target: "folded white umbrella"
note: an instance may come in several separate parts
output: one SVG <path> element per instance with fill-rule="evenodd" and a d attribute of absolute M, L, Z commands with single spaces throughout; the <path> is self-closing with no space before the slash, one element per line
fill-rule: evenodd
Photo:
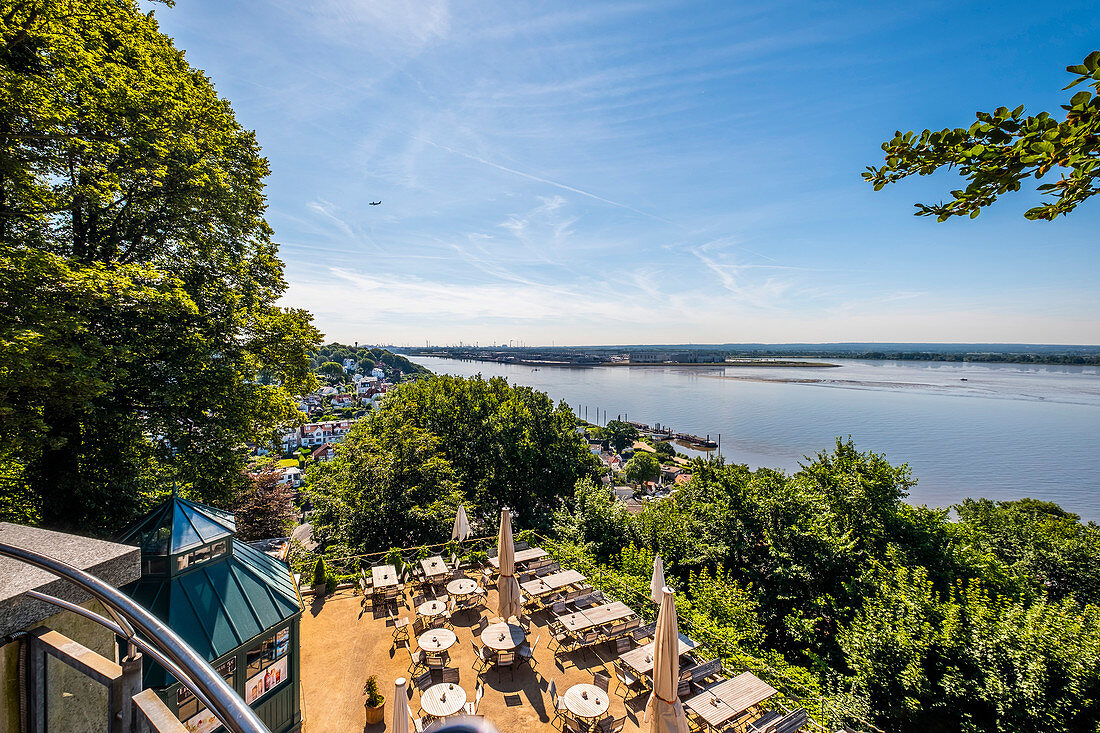
<path fill-rule="evenodd" d="M 665 584 L 663 562 L 661 556 L 657 555 L 654 560 L 651 582 L 651 599 L 656 605 L 660 605 L 662 601 L 663 591 Z"/>
<path fill-rule="evenodd" d="M 657 624 L 653 656 L 653 691 L 646 708 L 645 719 L 650 722 L 649 733 L 688 733 L 687 719 L 677 693 L 679 677 L 679 637 L 674 593 L 666 586 L 663 593 Z"/>
<path fill-rule="evenodd" d="M 395 687 L 392 726 L 389 730 L 392 733 L 409 733 L 409 725 L 411 714 L 408 703 L 408 698 L 405 687 L 407 680 L 403 677 L 398 677 L 395 682 Z"/>
<path fill-rule="evenodd" d="M 466 512 L 463 505 L 460 504 L 457 511 L 456 517 L 452 531 L 451 539 L 456 540 L 463 541 L 469 537 L 470 533 L 470 528 Z"/>
<path fill-rule="evenodd" d="M 514 576 L 514 548 L 512 536 L 510 513 L 507 507 L 502 510 L 498 540 L 499 576 L 497 583 L 498 597 L 498 615 L 502 618 L 507 619 L 513 616 L 520 616 L 522 611 L 519 583 Z"/>

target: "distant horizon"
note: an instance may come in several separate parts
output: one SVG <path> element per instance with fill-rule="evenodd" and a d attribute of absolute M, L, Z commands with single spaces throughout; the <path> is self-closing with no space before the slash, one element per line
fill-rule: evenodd
<path fill-rule="evenodd" d="M 968 347 L 989 349 L 993 351 L 1009 349 L 1080 349 L 1100 352 L 1100 344 L 1016 343 L 990 342 L 914 342 L 900 341 L 892 342 L 826 341 L 822 342 L 745 342 L 699 343 L 577 344 L 541 344 L 503 345 L 499 343 L 481 344 L 427 344 L 423 346 L 414 344 L 377 344 L 381 348 L 395 349 L 400 348 L 466 348 L 489 349 L 571 349 L 576 348 L 599 349 L 632 349 L 636 348 L 671 349 L 705 349 L 805 347 L 815 348 L 840 347 L 871 349 L 880 348 L 901 348 L 918 349 L 922 347 L 960 350 Z"/>

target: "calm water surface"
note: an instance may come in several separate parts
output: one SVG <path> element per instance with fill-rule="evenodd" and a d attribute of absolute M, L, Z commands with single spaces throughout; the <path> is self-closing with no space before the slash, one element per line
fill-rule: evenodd
<path fill-rule="evenodd" d="M 1100 368 L 1090 367 L 843 360 L 837 368 L 708 367 L 704 368 L 640 367 L 544 368 L 422 357 L 413 359 L 440 374 L 497 376 L 542 390 L 595 422 L 597 407 L 611 419 L 621 415 L 644 423 L 668 425 L 676 431 L 720 437 L 726 461 L 794 470 L 803 457 L 831 447 L 836 437 L 851 435 L 860 449 L 884 453 L 892 463 L 908 463 L 919 482 L 910 495 L 911 502 L 944 507 L 971 496 L 1004 500 L 1030 496 L 1051 500 L 1091 521 L 1100 518 Z"/>

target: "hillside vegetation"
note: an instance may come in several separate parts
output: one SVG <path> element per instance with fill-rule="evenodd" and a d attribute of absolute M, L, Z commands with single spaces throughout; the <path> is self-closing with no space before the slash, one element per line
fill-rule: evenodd
<path fill-rule="evenodd" d="M 602 574 L 646 595 L 654 553 L 663 555 L 668 578 L 678 589 L 682 617 L 722 641 L 721 653 L 764 664 L 831 701 L 857 728 L 861 718 L 889 731 L 1096 731 L 1100 709 L 1100 528 L 1049 503 L 1031 500 L 1002 503 L 970 499 L 956 507 L 956 522 L 943 510 L 911 506 L 904 501 L 914 483 L 907 465 L 896 466 L 846 440 L 806 460 L 796 473 L 695 460 L 692 480 L 668 499 L 650 502 L 638 513 L 630 513 L 598 479 L 594 461 L 575 432 L 573 415 L 543 394 L 496 379 L 435 377 L 400 386 L 379 412 L 359 422 L 333 461 L 313 469 L 311 480 L 317 533 L 341 556 L 446 540 L 459 502 L 489 535 L 502 504 L 516 509 L 515 527 L 535 529 L 603 568 Z"/>

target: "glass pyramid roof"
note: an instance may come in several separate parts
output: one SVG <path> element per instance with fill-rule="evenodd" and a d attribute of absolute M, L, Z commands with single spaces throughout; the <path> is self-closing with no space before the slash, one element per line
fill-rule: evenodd
<path fill-rule="evenodd" d="M 175 555 L 231 535 L 235 530 L 235 521 L 232 514 L 223 510 L 189 501 L 174 494 L 121 534 L 118 541 L 127 544 L 135 544 L 140 547 L 143 555 Z"/>

